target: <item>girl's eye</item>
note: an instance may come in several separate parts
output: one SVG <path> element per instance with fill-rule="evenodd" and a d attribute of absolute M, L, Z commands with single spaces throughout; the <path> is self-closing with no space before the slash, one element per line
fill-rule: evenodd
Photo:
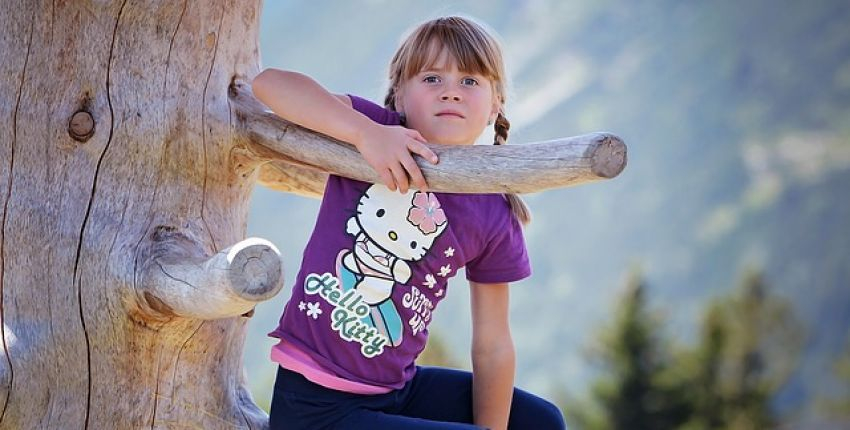
<path fill-rule="evenodd" d="M 423 78 L 423 81 L 429 83 L 437 83 L 439 82 L 439 78 L 436 76 L 430 75 Z"/>
<path fill-rule="evenodd" d="M 465 85 L 473 86 L 478 85 L 478 81 L 472 78 L 464 78 L 461 82 Z"/>

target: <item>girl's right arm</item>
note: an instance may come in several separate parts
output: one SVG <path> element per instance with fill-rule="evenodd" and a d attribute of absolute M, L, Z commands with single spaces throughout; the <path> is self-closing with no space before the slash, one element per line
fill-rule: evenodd
<path fill-rule="evenodd" d="M 507 428 L 511 408 L 515 371 L 515 351 L 510 332 L 509 313 L 509 283 L 481 283 L 470 281 L 470 298 L 472 318 L 473 415 L 475 424 L 489 429 L 498 430 Z"/>
<path fill-rule="evenodd" d="M 253 80 L 252 85 L 255 97 L 284 119 L 342 141 L 353 144 L 378 174 L 385 185 L 394 192 L 397 188 L 405 194 L 409 187 L 408 174 L 415 188 L 426 191 L 427 185 L 418 166 L 411 156 L 412 151 L 436 165 L 438 157 L 425 144 L 425 140 L 417 131 L 399 126 L 386 126 L 376 123 L 364 115 L 351 108 L 351 100 L 346 96 L 335 96 L 308 76 L 295 72 L 272 69 L 265 69 Z"/>

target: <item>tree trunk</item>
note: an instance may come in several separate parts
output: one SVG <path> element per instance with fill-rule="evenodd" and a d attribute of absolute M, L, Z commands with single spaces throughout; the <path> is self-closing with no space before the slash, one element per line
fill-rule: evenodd
<path fill-rule="evenodd" d="M 259 71 L 257 39 L 260 2 L 210 0 L 202 2 L 80 1 L 4 1 L 0 19 L 2 117 L 0 121 L 0 206 L 3 210 L 0 243 L 0 277 L 4 355 L 0 360 L 0 428 L 263 428 L 268 418 L 254 404 L 245 386 L 242 354 L 247 318 L 239 316 L 281 288 L 280 260 L 273 248 L 259 241 L 238 245 L 233 256 L 216 253 L 244 239 L 249 197 L 256 178 L 253 167 L 241 162 L 241 151 L 232 137 L 227 89 L 233 76 L 252 77 Z M 264 260 L 270 264 L 258 279 L 259 263 Z M 244 263 L 230 271 L 212 270 Z"/>
<path fill-rule="evenodd" d="M 245 239 L 248 200 L 258 179 L 284 191 L 319 196 L 328 172 L 376 179 L 352 147 L 297 128 L 262 111 L 245 84 L 258 72 L 258 33 L 260 1 L 206 0 L 202 2 L 74 0 L 61 2 L 6 0 L 0 13 L 0 240 L 0 321 L 4 327 L 0 372 L 0 428 L 267 428 L 267 416 L 257 408 L 245 386 L 242 353 L 247 319 L 255 303 L 272 297 L 283 285 L 278 249 L 263 239 Z M 445 149 L 440 166 L 424 172 L 439 191 L 531 191 L 616 176 L 625 164 L 625 146 L 613 135 L 601 134 L 539 146 L 554 157 L 508 147 L 480 152 L 469 163 L 468 152 Z M 526 160 L 502 173 L 485 168 L 506 155 Z M 530 179 L 514 179 L 519 171 L 539 170 L 542 174 Z M 475 175 L 453 183 L 446 178 L 476 171 Z"/>

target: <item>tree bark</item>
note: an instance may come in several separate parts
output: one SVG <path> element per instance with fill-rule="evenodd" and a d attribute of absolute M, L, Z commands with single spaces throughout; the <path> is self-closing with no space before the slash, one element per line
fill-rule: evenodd
<path fill-rule="evenodd" d="M 234 76 L 248 77 L 257 74 L 259 2 L 211 1 L 198 2 L 92 1 L 61 2 L 7 1 L 0 13 L 1 88 L 3 96 L 0 136 L 0 206 L 2 210 L 0 245 L 0 287 L 2 291 L 3 356 L 0 360 L 0 428 L 261 428 L 267 425 L 265 414 L 255 406 L 245 386 L 242 353 L 249 303 L 264 299 L 281 288 L 280 258 L 269 259 L 266 282 L 255 282 L 262 294 L 244 296 L 239 307 L 228 304 L 238 293 L 210 297 L 212 289 L 229 290 L 253 274 L 234 275 L 235 283 L 202 275 L 218 252 L 244 240 L 249 196 L 257 177 L 255 165 L 242 162 L 240 148 L 233 138 L 227 89 Z M 269 245 L 254 243 L 236 247 L 247 253 L 276 253 Z M 151 268 L 172 267 L 170 283 Z M 198 314 L 186 309 L 192 298 L 206 297 L 206 302 L 197 301 Z M 88 112 L 94 129 L 86 133 L 88 122 L 76 112 Z"/>
<path fill-rule="evenodd" d="M 0 428 L 267 428 L 267 415 L 257 408 L 245 386 L 242 356 L 247 318 L 253 305 L 274 295 L 283 287 L 279 251 L 265 240 L 245 237 L 249 197 L 258 180 L 283 190 L 304 195 L 320 196 L 328 171 L 375 180 L 349 145 L 342 158 L 316 154 L 307 145 L 346 148 L 314 133 L 293 134 L 281 140 L 273 138 L 274 129 L 284 135 L 294 127 L 270 118 L 244 94 L 245 83 L 257 74 L 260 1 L 48 1 L 7 0 L 0 11 L 0 285 L 0 320 L 4 329 L 0 367 Z M 446 147 L 440 167 L 425 171 L 437 189 L 448 191 L 530 191 L 616 175 L 625 163 L 625 148 L 617 138 L 608 134 L 582 139 L 553 162 L 519 148 L 476 152 L 475 162 L 459 164 L 467 155 Z M 535 180 L 537 185 L 485 175 L 495 182 L 480 184 L 468 173 L 505 156 L 532 159 L 524 168 L 545 167 L 558 181 Z"/>

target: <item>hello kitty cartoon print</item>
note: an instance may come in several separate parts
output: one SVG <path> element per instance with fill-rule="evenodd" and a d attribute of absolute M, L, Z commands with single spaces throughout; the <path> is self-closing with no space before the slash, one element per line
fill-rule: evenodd
<path fill-rule="evenodd" d="M 373 184 L 363 193 L 357 205 L 357 213 L 347 220 L 346 232 L 354 238 L 353 249 L 340 251 L 341 265 L 338 270 L 354 275 L 353 279 L 340 272 L 344 289 L 354 288 L 371 308 L 371 313 L 366 322 L 387 336 L 394 347 L 400 344 L 402 339 L 403 325 L 391 297 L 395 284 L 405 284 L 410 280 L 411 274 L 410 262 L 419 261 L 427 255 L 433 243 L 447 227 L 448 221 L 435 194 L 418 191 L 401 194 L 390 190 L 382 184 Z M 354 285 L 346 285 L 345 278 L 351 279 Z"/>

